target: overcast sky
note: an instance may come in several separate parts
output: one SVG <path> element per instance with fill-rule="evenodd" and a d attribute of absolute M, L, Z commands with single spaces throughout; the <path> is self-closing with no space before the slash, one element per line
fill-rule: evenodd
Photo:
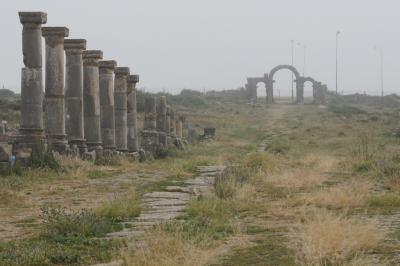
<path fill-rule="evenodd" d="M 19 0 L 1 2 L 0 28 L 2 33 L 0 55 L 0 83 L 19 91 L 20 70 L 22 66 L 21 35 L 22 28 L 17 15 L 18 11 L 43 11 L 48 13 L 48 26 L 68 26 L 71 38 L 87 38 L 88 49 L 103 49 L 105 59 L 116 59 L 120 66 L 130 66 L 132 72 L 140 74 L 141 78 L 140 86 L 149 89 L 165 89 L 178 91 L 183 88 L 204 89 L 231 89 L 244 85 L 248 76 L 261 76 L 278 64 L 291 64 L 291 39 L 295 39 L 295 66 L 302 73 L 304 49 L 298 43 L 307 45 L 305 74 L 327 84 L 331 90 L 335 88 L 335 34 L 340 29 L 339 44 L 339 89 L 347 93 L 358 91 L 374 94 L 380 94 L 380 65 L 379 54 L 374 46 L 382 47 L 383 52 L 385 93 L 400 92 L 400 29 L 400 0 L 198 0 L 95 0 Z M 281 71 L 276 74 L 276 87 L 284 94 L 289 93 L 291 76 L 289 71 Z"/>

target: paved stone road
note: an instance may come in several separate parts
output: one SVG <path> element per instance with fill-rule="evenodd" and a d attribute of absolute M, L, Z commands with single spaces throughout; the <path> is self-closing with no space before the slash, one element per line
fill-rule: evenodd
<path fill-rule="evenodd" d="M 163 191 L 146 193 L 143 197 L 143 210 L 139 217 L 132 221 L 124 223 L 125 229 L 122 231 L 111 233 L 107 235 L 108 239 L 122 238 L 126 239 L 129 244 L 135 243 L 136 245 L 140 245 L 141 237 L 145 232 L 147 230 L 158 224 L 175 219 L 182 215 L 187 204 L 191 197 L 201 194 L 203 190 L 211 187 L 215 177 L 223 172 L 226 166 L 200 166 L 198 169 L 199 175 L 194 178 L 190 179 L 185 182 L 185 186 L 166 186 Z M 106 264 L 98 264 L 95 266 L 111 266 L 122 265 L 123 261 L 116 261 Z"/>

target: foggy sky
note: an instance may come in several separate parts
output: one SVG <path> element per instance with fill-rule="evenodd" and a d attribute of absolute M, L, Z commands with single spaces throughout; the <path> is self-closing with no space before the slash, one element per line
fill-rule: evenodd
<path fill-rule="evenodd" d="M 335 89 L 335 37 L 337 29 L 341 31 L 339 39 L 339 89 L 347 93 L 358 91 L 374 94 L 380 94 L 380 63 L 378 53 L 374 46 L 382 47 L 384 58 L 384 81 L 385 93 L 400 93 L 399 79 L 400 67 L 400 19 L 399 14 L 400 4 L 399 0 L 234 0 L 116 0 L 110 1 L 96 0 L 20 0 L 1 2 L 0 28 L 2 33 L 0 55 L 0 86 L 5 85 L 19 89 L 22 61 L 21 38 L 22 26 L 17 15 L 17 11 L 43 11 L 48 13 L 48 26 L 68 26 L 71 38 L 87 38 L 89 49 L 103 49 L 105 59 L 115 59 L 120 66 L 129 66 L 132 72 L 140 74 L 141 78 L 140 86 L 149 89 L 175 89 L 175 93 L 184 88 L 215 90 L 236 88 L 245 84 L 247 76 L 261 76 L 277 65 L 290 63 L 290 39 L 307 45 L 306 75 L 328 84 L 329 89 Z M 284 94 L 289 93 L 291 76 L 289 71 L 280 71 L 276 76 L 276 87 Z M 295 45 L 295 65 L 301 73 L 303 68 L 303 47 Z"/>

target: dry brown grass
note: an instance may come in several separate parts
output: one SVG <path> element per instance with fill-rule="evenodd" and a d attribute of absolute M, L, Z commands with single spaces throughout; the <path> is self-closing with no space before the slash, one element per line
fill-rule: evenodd
<path fill-rule="evenodd" d="M 179 234 L 175 233 L 176 234 L 167 233 L 161 229 L 155 229 L 148 232 L 144 237 L 144 241 L 133 251 L 128 252 L 124 255 L 124 259 L 127 265 L 154 266 L 174 266 L 178 265 L 183 266 L 193 266 L 208 265 L 213 260 L 216 251 L 212 250 L 202 249 L 183 239 Z"/>
<path fill-rule="evenodd" d="M 373 185 L 371 182 L 358 180 L 353 180 L 348 182 L 337 185 L 332 187 L 322 189 L 314 193 L 306 195 L 302 197 L 301 201 L 306 204 L 312 204 L 319 207 L 325 207 L 337 209 L 348 208 L 356 208 L 365 206 L 368 202 Z"/>
<path fill-rule="evenodd" d="M 339 216 L 325 210 L 317 209 L 311 212 L 307 212 L 304 217 L 302 223 L 295 225 L 290 235 L 290 245 L 296 254 L 296 258 L 299 264 L 304 265 L 340 265 L 350 258 L 357 258 L 358 261 L 363 261 L 363 253 L 376 247 L 385 237 L 385 232 L 379 228 L 377 222 L 373 220 L 357 218 L 347 218 L 343 216 Z M 354 266 L 359 264 L 350 264 Z"/>
<path fill-rule="evenodd" d="M 265 182 L 270 185 L 277 187 L 283 187 L 291 189 L 305 188 L 317 186 L 321 185 L 322 183 L 326 181 L 328 177 L 324 173 L 329 171 L 333 169 L 337 163 L 336 159 L 330 156 L 308 155 L 301 159 L 299 163 L 301 166 L 297 168 L 293 169 L 274 175 L 266 176 Z"/>
<path fill-rule="evenodd" d="M 66 175 L 72 176 L 78 178 L 82 177 L 86 177 L 87 172 L 91 170 L 95 169 L 95 167 L 93 163 L 89 161 L 82 160 L 82 159 L 76 156 L 71 156 L 61 155 L 55 152 L 54 156 L 56 160 L 60 165 L 62 169 L 62 170 L 66 172 Z"/>

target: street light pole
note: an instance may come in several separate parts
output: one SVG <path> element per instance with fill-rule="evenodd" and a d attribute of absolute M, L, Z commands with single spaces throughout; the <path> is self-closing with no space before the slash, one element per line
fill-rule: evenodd
<path fill-rule="evenodd" d="M 293 68 L 294 62 L 294 41 L 292 38 L 291 43 L 291 65 Z M 294 99 L 294 76 L 292 71 L 292 79 L 291 86 L 292 90 L 291 92 L 292 98 L 292 102 Z"/>
<path fill-rule="evenodd" d="M 337 31 L 336 34 L 336 96 L 338 93 L 338 36 L 339 38 L 340 31 Z"/>
<path fill-rule="evenodd" d="M 377 50 L 379 54 L 380 60 L 380 75 L 381 91 L 381 95 L 383 98 L 384 94 L 384 78 L 383 61 L 383 51 L 381 47 L 379 47 L 375 46 L 375 50 Z"/>
<path fill-rule="evenodd" d="M 306 44 L 300 43 L 302 42 L 297 42 L 297 44 L 298 46 L 303 48 L 303 63 L 302 76 L 305 77 L 306 61 L 306 52 L 307 48 Z"/>

